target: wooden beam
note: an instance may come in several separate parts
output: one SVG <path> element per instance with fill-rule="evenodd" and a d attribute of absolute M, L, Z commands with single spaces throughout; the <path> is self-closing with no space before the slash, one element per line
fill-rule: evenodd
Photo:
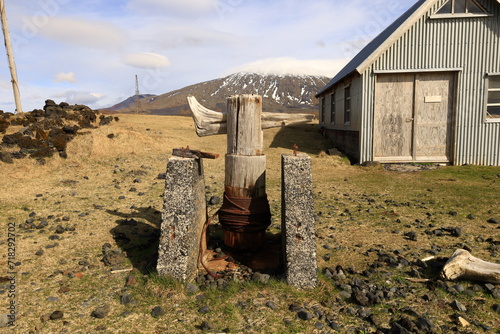
<path fill-rule="evenodd" d="M 202 152 L 198 150 L 192 150 L 188 148 L 177 148 L 173 149 L 172 154 L 174 156 L 186 158 L 192 158 L 196 157 L 197 158 L 216 159 L 220 157 L 220 154 L 210 153 L 206 152 Z"/>
<path fill-rule="evenodd" d="M 486 282 L 496 284 L 500 284 L 500 264 L 487 262 L 471 255 L 467 250 L 459 249 L 453 254 L 445 265 L 441 274 L 444 279 L 449 280 L 461 279 L 466 280 Z"/>
<path fill-rule="evenodd" d="M 188 96 L 188 103 L 190 107 L 195 124 L 197 135 L 201 137 L 227 133 L 227 114 L 211 110 L 201 105 L 194 96 Z M 270 113 L 261 113 L 261 118 L 260 125 L 262 129 L 265 129 L 284 126 L 290 124 L 312 122 L 315 118 L 314 114 Z"/>

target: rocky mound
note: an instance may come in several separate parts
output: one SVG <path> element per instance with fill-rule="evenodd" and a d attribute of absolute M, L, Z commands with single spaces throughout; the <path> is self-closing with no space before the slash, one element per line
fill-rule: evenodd
<path fill-rule="evenodd" d="M 57 105 L 53 100 L 46 100 L 43 109 L 36 109 L 30 112 L 19 115 L 0 111 L 0 133 L 4 134 L 0 144 L 0 161 L 7 163 L 13 163 L 14 159 L 21 159 L 27 157 L 37 159 L 40 164 L 45 162 L 44 158 L 52 157 L 56 153 L 63 158 L 67 158 L 66 148 L 68 143 L 76 136 L 81 129 L 90 129 L 109 124 L 113 121 L 119 121 L 117 117 L 101 115 L 99 111 L 90 108 L 84 105 L 70 105 L 64 101 Z"/>

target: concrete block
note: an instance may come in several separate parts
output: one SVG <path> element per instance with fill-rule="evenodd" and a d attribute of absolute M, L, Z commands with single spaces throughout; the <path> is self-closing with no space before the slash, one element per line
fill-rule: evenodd
<path fill-rule="evenodd" d="M 296 155 L 282 155 L 282 224 L 284 259 L 286 279 L 291 286 L 303 289 L 307 289 L 316 288 L 318 281 L 316 251 L 314 207 L 312 184 L 312 167 L 311 158 L 305 154 Z"/>
<path fill-rule="evenodd" d="M 157 270 L 160 276 L 169 276 L 185 282 L 191 281 L 196 277 L 199 264 L 199 253 L 203 227 L 207 219 L 207 209 L 202 159 L 184 158 L 173 157 L 168 161 L 166 178 L 159 250 L 159 256 L 157 264 Z"/>

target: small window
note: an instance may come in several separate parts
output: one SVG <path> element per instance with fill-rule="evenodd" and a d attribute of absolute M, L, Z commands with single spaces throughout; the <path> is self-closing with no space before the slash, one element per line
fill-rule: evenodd
<path fill-rule="evenodd" d="M 489 15 L 486 9 L 481 6 L 476 0 L 450 0 L 444 4 L 436 13 L 439 16 L 460 15 Z"/>
<path fill-rule="evenodd" d="M 487 102 L 487 114 L 486 118 L 492 120 L 490 119 L 494 119 L 500 121 L 500 75 L 489 75 L 488 78 Z"/>
<path fill-rule="evenodd" d="M 345 99 L 344 104 L 344 123 L 350 123 L 351 119 L 351 99 L 350 86 L 346 86 L 348 87 L 345 87 L 344 96 Z"/>
<path fill-rule="evenodd" d="M 334 92 L 331 96 L 331 115 L 330 122 L 331 124 L 335 124 L 336 107 L 335 94 Z"/>
<path fill-rule="evenodd" d="M 325 97 L 322 97 L 321 100 L 320 110 L 321 114 L 321 123 L 324 124 L 325 122 L 325 110 L 326 108 Z"/>

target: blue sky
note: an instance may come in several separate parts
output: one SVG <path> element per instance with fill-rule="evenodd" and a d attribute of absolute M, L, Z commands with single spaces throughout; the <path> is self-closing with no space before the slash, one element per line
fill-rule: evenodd
<path fill-rule="evenodd" d="M 96 109 L 110 106 L 134 94 L 135 90 L 135 75 L 139 75 L 140 93 L 161 94 L 193 84 L 222 77 L 240 71 L 283 74 L 288 73 L 332 76 L 368 42 L 413 4 L 415 0 L 192 0 L 4 0 L 13 44 L 24 112 L 43 107 L 45 99 L 88 105 Z M 0 57 L 0 109 L 11 112 L 15 110 L 6 53 Z"/>

